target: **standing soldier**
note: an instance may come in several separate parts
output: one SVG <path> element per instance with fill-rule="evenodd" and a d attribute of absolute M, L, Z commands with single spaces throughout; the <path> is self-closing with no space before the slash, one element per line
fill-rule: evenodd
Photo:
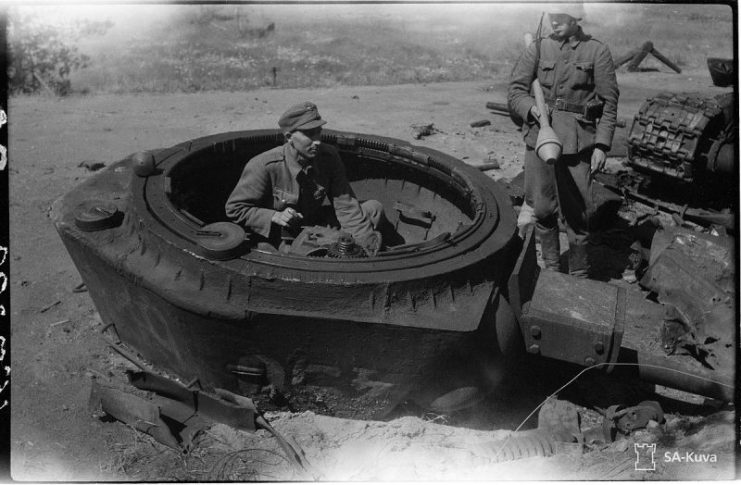
<path fill-rule="evenodd" d="M 524 121 L 523 130 L 526 147 L 524 162 L 526 200 L 534 209 L 536 233 L 540 240 L 542 257 L 546 268 L 558 271 L 560 253 L 558 219 L 559 208 L 566 227 L 569 244 L 569 274 L 587 278 L 589 266 L 586 248 L 591 218 L 595 210 L 591 184 L 593 174 L 603 169 L 612 142 L 617 116 L 617 105 L 619 94 L 612 56 L 606 45 L 584 33 L 578 22 L 584 18 L 583 5 L 575 4 L 567 7 L 555 7 L 548 16 L 553 32 L 549 37 L 536 40 L 527 47 L 512 74 L 508 94 L 508 104 Z M 562 144 L 562 155 L 555 164 L 548 164 L 538 158 L 534 149 L 539 131 L 539 111 L 530 92 L 531 85 L 536 76 L 541 84 L 551 119 L 551 124 Z"/>

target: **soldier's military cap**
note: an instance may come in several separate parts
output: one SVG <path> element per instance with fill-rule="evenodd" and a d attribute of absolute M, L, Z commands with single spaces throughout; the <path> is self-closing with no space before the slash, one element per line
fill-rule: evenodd
<path fill-rule="evenodd" d="M 576 2 L 564 4 L 555 4 L 549 5 L 548 13 L 552 15 L 561 14 L 567 15 L 577 20 L 582 20 L 586 17 L 586 13 L 582 2 L 576 1 Z"/>
<path fill-rule="evenodd" d="M 322 119 L 315 104 L 307 101 L 290 107 L 286 112 L 282 114 L 278 122 L 279 126 L 283 132 L 292 132 L 298 130 L 309 130 L 327 124 Z"/>

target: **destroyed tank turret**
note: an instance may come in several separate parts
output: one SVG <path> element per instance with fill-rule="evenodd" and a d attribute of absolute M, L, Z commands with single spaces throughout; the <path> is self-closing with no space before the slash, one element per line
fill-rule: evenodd
<path fill-rule="evenodd" d="M 514 211 L 502 186 L 452 156 L 394 139 L 325 130 L 321 142 L 336 146 L 358 199 L 379 199 L 399 239 L 371 255 L 363 253 L 346 234 L 320 227 L 306 227 L 294 242 L 297 250 L 283 253 L 260 249 L 242 228 L 226 220 L 224 205 L 246 163 L 255 155 L 281 144 L 284 136 L 277 130 L 226 133 L 197 139 L 168 148 L 136 153 L 106 168 L 54 203 L 52 218 L 87 287 L 107 330 L 154 365 L 207 389 L 218 387 L 248 394 L 269 386 L 281 391 L 309 384 L 344 390 L 356 407 L 385 407 L 389 397 L 453 375 L 452 362 L 469 362 L 476 369 L 524 351 L 584 365 L 647 362 L 645 342 L 657 340 L 659 322 L 649 322 L 643 297 L 605 283 L 590 281 L 574 282 L 570 276 L 538 270 L 532 232 L 523 240 L 517 235 Z M 646 374 L 650 380 L 705 394 L 726 397 L 731 389 L 725 369 L 711 371 L 686 356 L 658 354 L 649 362 L 680 371 Z"/>
<path fill-rule="evenodd" d="M 664 176 L 678 182 L 691 183 L 708 183 L 735 186 L 738 163 L 735 157 L 735 149 L 738 139 L 738 127 L 735 96 L 732 92 L 710 96 L 699 93 L 677 93 L 665 92 L 648 99 L 643 103 L 634 119 L 627 138 L 628 146 L 628 163 L 638 171 L 652 175 Z M 707 62 L 714 84 L 723 87 L 732 85 L 734 77 L 732 60 L 709 58 Z"/>

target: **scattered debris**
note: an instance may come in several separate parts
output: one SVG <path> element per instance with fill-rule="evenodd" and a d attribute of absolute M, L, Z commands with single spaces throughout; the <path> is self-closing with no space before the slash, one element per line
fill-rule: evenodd
<path fill-rule="evenodd" d="M 107 414 L 133 427 L 137 430 L 149 435 L 159 442 L 173 449 L 185 451 L 189 450 L 192 444 L 193 438 L 205 428 L 207 423 L 190 409 L 181 404 L 166 398 L 158 397 L 149 400 L 115 388 L 100 385 L 97 381 L 93 381 L 90 396 L 89 406 L 91 413 L 101 410 Z"/>
<path fill-rule="evenodd" d="M 657 401 L 644 401 L 635 406 L 629 407 L 625 407 L 621 405 L 613 405 L 606 409 L 598 409 L 604 415 L 603 424 L 603 431 L 604 435 L 610 442 L 614 441 L 618 432 L 624 435 L 629 435 L 632 431 L 646 427 L 650 421 L 661 423 L 665 422 L 663 410 Z"/>
<path fill-rule="evenodd" d="M 429 136 L 441 132 L 433 126 L 435 125 L 431 123 L 429 124 L 415 124 L 411 125 L 413 131 L 412 135 L 414 139 L 420 139 L 426 136 Z"/>
<path fill-rule="evenodd" d="M 580 428 L 579 416 L 575 405 L 570 402 L 553 398 L 549 398 L 543 405 L 540 410 L 538 416 L 538 429 L 546 431 L 556 440 L 569 443 L 575 440 L 581 441 L 582 439 Z"/>
<path fill-rule="evenodd" d="M 624 282 L 631 284 L 636 283 L 638 280 L 635 270 L 628 268 L 622 273 L 621 277 Z"/>
<path fill-rule="evenodd" d="M 575 404 L 550 397 L 541 407 L 538 416 L 538 428 L 533 430 L 515 431 L 504 439 L 485 444 L 485 448 L 494 450 L 493 462 L 510 461 L 535 457 L 547 457 L 559 454 L 581 454 L 583 450 L 583 436 L 580 430 L 579 416 Z"/>
<path fill-rule="evenodd" d="M 56 301 L 44 307 L 40 310 L 39 309 L 39 313 L 44 313 L 51 309 L 52 308 L 60 304 L 62 302 L 59 300 Z"/>
<path fill-rule="evenodd" d="M 484 397 L 478 388 L 474 386 L 469 386 L 456 389 L 445 394 L 437 398 L 429 405 L 429 409 L 437 413 L 450 413 L 469 408 L 482 401 Z"/>
<path fill-rule="evenodd" d="M 714 368 L 732 369 L 734 363 L 733 340 L 733 331 L 736 314 L 734 306 L 735 290 L 734 239 L 727 236 L 712 236 L 681 228 L 672 228 L 656 232 L 652 242 L 649 266 L 640 282 L 642 286 L 656 293 L 659 301 L 666 306 L 664 321 L 660 333 L 660 339 L 666 353 L 671 354 L 679 350 L 686 351 L 704 365 Z"/>
<path fill-rule="evenodd" d="M 494 160 L 489 160 L 479 165 L 475 165 L 475 168 L 479 169 L 481 171 L 487 171 L 489 170 L 500 169 L 500 165 L 498 161 Z"/>
<path fill-rule="evenodd" d="M 105 167 L 105 163 L 103 162 L 91 160 L 86 160 L 77 165 L 79 166 L 77 167 L 83 167 L 90 171 L 97 171 Z"/>
<path fill-rule="evenodd" d="M 86 284 L 83 282 L 73 288 L 72 292 L 75 293 L 80 293 L 87 292 L 88 290 Z"/>
<path fill-rule="evenodd" d="M 66 319 L 50 324 L 50 327 L 54 327 L 62 324 L 70 322 L 70 320 L 69 319 Z"/>
<path fill-rule="evenodd" d="M 108 344 L 111 349 L 115 351 L 119 354 L 137 367 L 143 370 L 147 370 L 147 367 L 142 360 L 133 355 L 132 353 L 122 347 L 122 345 L 115 343 L 107 338 L 103 337 Z M 103 329 L 104 332 L 107 327 Z"/>
<path fill-rule="evenodd" d="M 713 58 L 707 58 L 707 65 L 714 85 L 721 87 L 727 87 L 733 85 L 735 79 L 734 72 L 734 63 L 733 59 Z"/>
<path fill-rule="evenodd" d="M 637 191 L 622 184 L 621 177 L 625 172 L 614 174 L 599 173 L 594 177 L 598 183 L 594 186 L 600 186 L 621 195 L 626 199 L 631 199 L 668 214 L 677 214 L 683 219 L 706 227 L 712 225 L 725 228 L 729 230 L 733 231 L 735 224 L 735 215 L 729 211 L 715 211 L 700 209 L 689 208 L 688 206 L 678 206 L 667 202 L 663 202 L 657 199 L 653 199 L 641 194 Z"/>
<path fill-rule="evenodd" d="M 288 460 L 298 471 L 310 474 L 314 480 L 320 476 L 314 472 L 303 451 L 294 441 L 278 433 L 259 412 L 251 399 L 223 389 L 215 389 L 216 394 L 190 389 L 174 381 L 154 373 L 127 371 L 129 383 L 140 391 L 147 391 L 146 396 L 137 395 L 135 390 L 128 391 L 100 384 L 93 380 L 88 407 L 94 412 L 101 410 L 107 414 L 151 436 L 159 442 L 171 448 L 185 452 L 191 449 L 195 437 L 215 423 L 221 423 L 238 430 L 253 432 L 259 429 L 265 429 L 275 437 Z"/>
<path fill-rule="evenodd" d="M 492 110 L 496 114 L 505 116 L 509 116 L 509 111 L 508 107 L 506 103 L 492 102 L 486 102 L 486 108 Z"/>
<path fill-rule="evenodd" d="M 493 462 L 500 462 L 517 460 L 536 457 L 548 457 L 559 453 L 562 443 L 558 442 L 541 429 L 516 432 L 504 439 L 485 444 L 485 448 L 489 448 L 494 450 Z"/>
<path fill-rule="evenodd" d="M 482 127 L 486 126 L 491 125 L 491 121 L 489 120 L 483 119 L 485 120 L 480 120 L 471 122 L 470 125 L 472 127 Z"/>

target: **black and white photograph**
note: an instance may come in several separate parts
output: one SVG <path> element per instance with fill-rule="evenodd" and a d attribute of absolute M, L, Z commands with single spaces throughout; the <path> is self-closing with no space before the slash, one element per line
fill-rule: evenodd
<path fill-rule="evenodd" d="M 738 7 L 735 2 L 701 3 L 586 1 L 566 2 L 466 1 L 375 2 L 15 3 L 0 5 L 5 77 L 0 113 L 0 178 L 7 187 L 7 211 L 0 248 L 0 410 L 8 450 L 6 480 L 29 482 L 338 482 L 735 480 L 740 449 L 735 405 L 738 340 Z"/>

